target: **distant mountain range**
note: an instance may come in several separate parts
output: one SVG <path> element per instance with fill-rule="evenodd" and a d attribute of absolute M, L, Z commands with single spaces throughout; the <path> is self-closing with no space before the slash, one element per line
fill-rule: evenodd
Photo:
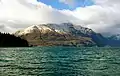
<path fill-rule="evenodd" d="M 63 23 L 61 24 L 46 24 L 34 25 L 22 30 L 20 30 L 14 33 L 15 36 L 18 36 L 22 38 L 27 40 L 29 44 L 29 45 L 36 46 L 80 46 L 78 47 L 83 46 L 97 46 L 101 47 L 106 46 L 116 46 L 120 45 L 117 41 L 118 41 L 120 41 L 120 37 L 118 40 L 118 37 L 116 36 L 114 37 L 109 37 L 107 38 L 103 36 L 99 33 L 95 33 L 92 29 L 90 29 L 83 27 L 71 24 L 72 23 Z M 113 42 L 115 41 L 116 41 L 114 44 Z M 116 44 L 116 42 L 118 43 L 117 44 L 117 45 Z M 116 37 L 117 37 L 117 39 L 115 38 Z"/>
<path fill-rule="evenodd" d="M 107 38 L 109 39 L 112 40 L 110 39 L 115 40 L 120 40 L 120 34 L 117 34 L 113 35 Z"/>

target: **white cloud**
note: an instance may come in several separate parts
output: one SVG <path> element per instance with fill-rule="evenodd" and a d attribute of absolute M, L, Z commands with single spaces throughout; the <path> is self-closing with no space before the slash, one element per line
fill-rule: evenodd
<path fill-rule="evenodd" d="M 66 20 L 68 19 L 64 18 L 64 15 L 59 12 L 55 9 L 54 9 L 51 7 L 39 2 L 39 4 L 37 1 L 33 0 L 2 0 L 3 2 L 3 4 L 1 4 L 1 9 L 0 7 L 1 13 L 0 11 L 0 16 L 3 20 L 3 18 L 6 19 L 4 18 L 10 19 L 26 21 L 30 21 L 35 23 L 36 22 L 50 22 L 48 21 L 57 22 L 55 21 L 56 19 L 54 16 L 58 14 L 59 14 L 61 19 L 60 20 L 62 19 Z M 59 22 L 59 20 L 57 21 Z"/>
<path fill-rule="evenodd" d="M 27 27 L 33 24 L 48 23 L 56 23 L 69 22 L 75 20 L 76 20 L 76 18 L 72 16 L 66 15 L 62 13 L 58 10 L 53 8 L 50 6 L 44 4 L 40 2 L 38 2 L 34 0 L 1 0 L 0 7 L 0 23 L 1 21 L 0 25 L 2 25 L 3 26 L 4 24 L 4 28 L 2 29 L 5 29 L 1 31 L 7 32 L 6 31 L 8 28 L 5 27 L 9 27 L 10 33 L 11 31 L 10 29 L 15 28 L 15 29 L 18 28 L 22 28 Z M 12 32 L 16 31 L 13 29 Z"/>
<path fill-rule="evenodd" d="M 120 5 L 120 0 L 113 0 L 115 1 L 111 0 L 94 0 L 95 4 L 96 5 L 89 6 L 82 8 L 84 7 L 79 7 L 77 8 L 73 11 L 71 11 L 71 14 L 75 16 L 77 18 L 81 20 L 82 20 L 83 25 L 87 27 L 91 28 L 97 32 L 104 33 L 108 32 L 109 33 L 119 33 L 120 31 L 120 7 L 119 9 Z"/>
<path fill-rule="evenodd" d="M 83 26 L 91 28 L 97 32 L 108 33 L 119 33 L 120 31 L 120 0 L 93 0 L 95 3 L 95 5 L 83 7 L 78 7 L 74 10 L 73 11 L 67 10 L 59 10 L 52 8 L 52 7 L 40 2 L 38 2 L 35 0 L 1 0 L 0 5 L 0 31 L 9 32 L 14 32 L 15 30 L 27 27 L 33 24 L 48 23 L 54 23 L 71 22 L 77 24 L 79 24 Z M 69 3 L 69 0 L 64 0 L 65 2 L 68 1 Z"/>

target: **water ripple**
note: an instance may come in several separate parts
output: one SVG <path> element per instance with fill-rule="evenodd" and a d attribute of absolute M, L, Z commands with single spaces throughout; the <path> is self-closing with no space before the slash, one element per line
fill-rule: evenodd
<path fill-rule="evenodd" d="M 39 47 L 35 48 L 6 48 L 0 49 L 0 76 L 21 76 L 19 75 L 26 76 L 65 76 L 120 76 L 120 48 L 84 48 L 66 47 Z"/>

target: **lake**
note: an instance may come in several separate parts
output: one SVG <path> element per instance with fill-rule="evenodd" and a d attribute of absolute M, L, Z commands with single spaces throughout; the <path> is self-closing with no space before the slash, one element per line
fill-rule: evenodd
<path fill-rule="evenodd" d="M 28 48 L 1 48 L 0 51 L 0 76 L 39 76 L 120 76 L 120 48 L 96 48 L 98 47 L 92 48 L 93 47 L 85 48 L 78 47 L 80 48 L 72 47 L 33 47 L 35 48 L 32 47 Z"/>

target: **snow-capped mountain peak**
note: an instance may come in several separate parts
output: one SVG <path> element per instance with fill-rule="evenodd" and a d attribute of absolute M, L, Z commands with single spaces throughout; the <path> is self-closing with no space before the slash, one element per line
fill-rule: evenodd
<path fill-rule="evenodd" d="M 23 32 L 24 34 L 29 33 L 36 31 L 40 31 L 39 30 L 37 25 L 32 25 L 34 26 L 31 26 L 23 30 Z"/>
<path fill-rule="evenodd" d="M 120 40 L 120 34 L 115 34 L 117 35 L 113 35 L 109 37 L 109 39 L 118 40 Z"/>
<path fill-rule="evenodd" d="M 17 32 L 15 32 L 19 35 L 31 33 L 37 33 L 42 32 L 40 33 L 52 32 L 56 32 L 62 34 L 76 33 L 77 34 L 78 33 L 89 34 L 94 32 L 90 29 L 79 26 L 76 26 L 70 23 L 63 23 L 61 24 L 46 24 L 34 25 L 27 28 L 23 30 L 21 30 Z"/>

